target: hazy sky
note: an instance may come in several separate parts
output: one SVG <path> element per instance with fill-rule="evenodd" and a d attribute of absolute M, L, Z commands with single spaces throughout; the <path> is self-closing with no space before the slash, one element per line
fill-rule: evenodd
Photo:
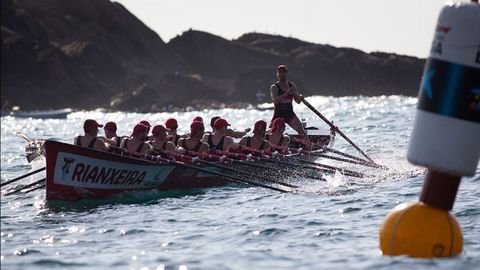
<path fill-rule="evenodd" d="M 231 40 L 249 32 L 257 32 L 289 36 L 314 43 L 327 44 L 339 47 L 353 47 L 367 52 L 376 51 L 391 52 L 427 58 L 430 47 L 438 14 L 446 0 L 329 0 L 300 0 L 294 1 L 276 0 L 244 0 L 240 1 L 220 0 L 117 0 L 158 34 L 166 42 L 190 28 L 208 32 Z"/>

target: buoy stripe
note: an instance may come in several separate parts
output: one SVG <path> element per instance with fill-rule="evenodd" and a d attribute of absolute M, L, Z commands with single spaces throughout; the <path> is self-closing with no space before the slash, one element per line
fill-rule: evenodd
<path fill-rule="evenodd" d="M 453 254 L 454 242 L 454 238 L 455 240 L 454 233 L 455 233 L 453 229 L 452 221 L 451 219 L 448 210 L 447 212 L 446 210 L 445 215 L 447 219 L 450 231 L 450 239 L 451 237 L 450 245 L 449 256 L 455 255 Z"/>
<path fill-rule="evenodd" d="M 408 212 L 414 208 L 412 204 L 405 209 L 405 210 L 400 213 L 395 221 L 395 222 L 392 229 L 391 240 L 390 247 L 391 245 L 391 254 L 389 255 L 395 255 L 394 251 L 395 243 L 395 238 L 397 229 L 400 222 L 403 216 Z"/>

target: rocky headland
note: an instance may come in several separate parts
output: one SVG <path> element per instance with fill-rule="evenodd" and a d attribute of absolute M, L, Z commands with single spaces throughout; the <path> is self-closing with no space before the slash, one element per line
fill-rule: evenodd
<path fill-rule="evenodd" d="M 166 43 L 152 30 L 146 26 L 119 3 L 103 0 L 1 0 L 1 89 L 2 109 L 7 110 L 14 106 L 19 106 L 24 110 L 65 108 L 88 109 L 104 108 L 114 110 L 137 111 L 159 111 L 190 107 L 241 106 L 269 101 L 269 85 L 275 81 L 275 67 L 279 64 L 287 64 L 290 70 L 289 79 L 296 82 L 301 92 L 306 95 L 351 96 L 401 95 L 415 96 L 417 92 L 425 60 L 414 57 L 379 52 L 367 53 L 351 48 L 338 48 L 328 45 L 310 43 L 293 38 L 257 33 L 248 33 L 235 40 L 228 40 L 209 33 L 191 30 L 185 32 Z"/>

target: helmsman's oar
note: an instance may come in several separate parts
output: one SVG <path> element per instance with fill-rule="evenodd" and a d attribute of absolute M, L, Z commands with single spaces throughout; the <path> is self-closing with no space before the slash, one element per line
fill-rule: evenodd
<path fill-rule="evenodd" d="M 376 164 L 373 160 L 369 157 L 354 143 L 341 131 L 332 123 L 317 110 L 304 98 L 303 101 L 304 104 L 318 116 L 324 121 L 333 129 L 339 134 L 357 150 L 366 158 L 370 161 Z"/>
<path fill-rule="evenodd" d="M 0 187 L 2 187 L 8 184 L 13 183 L 20 180 L 37 173 L 42 171 L 46 169 L 46 167 L 43 167 L 38 169 L 25 174 L 17 177 L 13 179 L 6 181 L 0 184 Z"/>

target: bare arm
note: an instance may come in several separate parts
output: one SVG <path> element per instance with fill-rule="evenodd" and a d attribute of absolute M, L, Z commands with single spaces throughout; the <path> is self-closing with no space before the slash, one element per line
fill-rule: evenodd
<path fill-rule="evenodd" d="M 290 137 L 286 135 L 284 137 L 283 144 L 281 145 L 285 146 L 288 146 L 290 141 Z"/>
<path fill-rule="evenodd" d="M 271 147 L 271 145 L 269 141 L 265 141 L 265 146 L 264 150 L 266 151 L 270 151 Z"/>
<path fill-rule="evenodd" d="M 209 134 L 205 133 L 202 138 L 203 143 L 204 142 L 208 142 L 208 137 L 209 137 L 211 133 L 207 133 Z"/>
<path fill-rule="evenodd" d="M 111 138 L 113 139 L 108 139 L 108 138 L 101 136 L 103 137 L 98 137 L 98 139 L 99 139 L 110 145 L 115 146 L 116 146 L 117 143 L 115 139 Z"/>
<path fill-rule="evenodd" d="M 227 129 L 226 135 L 229 136 L 236 138 L 240 138 L 246 135 L 247 132 L 241 131 L 235 131 L 231 129 Z"/>
<path fill-rule="evenodd" d="M 167 142 L 166 145 L 166 150 L 169 151 L 176 151 L 176 147 L 174 143 L 170 142 Z"/>
<path fill-rule="evenodd" d="M 226 138 L 226 143 L 227 147 L 226 147 L 225 151 L 229 151 L 231 149 L 237 149 L 238 147 L 238 145 L 234 142 L 233 138 L 229 137 Z"/>
<path fill-rule="evenodd" d="M 204 153 L 202 152 L 207 152 L 209 148 L 209 145 L 206 143 L 204 141 L 200 147 L 198 152 Z"/>
<path fill-rule="evenodd" d="M 145 143 L 142 148 L 141 152 L 144 153 L 151 153 L 153 150 L 152 146 L 148 143 Z"/>
<path fill-rule="evenodd" d="M 270 92 L 272 100 L 274 104 L 278 104 L 281 100 L 286 98 L 288 95 L 293 94 L 289 90 L 284 93 L 285 94 L 279 95 L 278 94 L 277 87 L 275 84 L 270 87 Z"/>
<path fill-rule="evenodd" d="M 299 94 L 297 89 L 296 85 L 292 83 L 292 88 L 291 86 L 292 92 L 290 93 L 294 96 L 294 100 L 298 103 L 301 103 L 303 100 L 303 96 Z"/>
<path fill-rule="evenodd" d="M 98 149 L 102 151 L 108 151 L 109 147 L 107 146 L 109 145 L 104 142 L 105 141 L 100 140 L 96 140 L 94 148 Z"/>
<path fill-rule="evenodd" d="M 242 137 L 238 144 L 242 146 L 246 145 L 246 137 L 244 137 L 246 136 Z"/>

